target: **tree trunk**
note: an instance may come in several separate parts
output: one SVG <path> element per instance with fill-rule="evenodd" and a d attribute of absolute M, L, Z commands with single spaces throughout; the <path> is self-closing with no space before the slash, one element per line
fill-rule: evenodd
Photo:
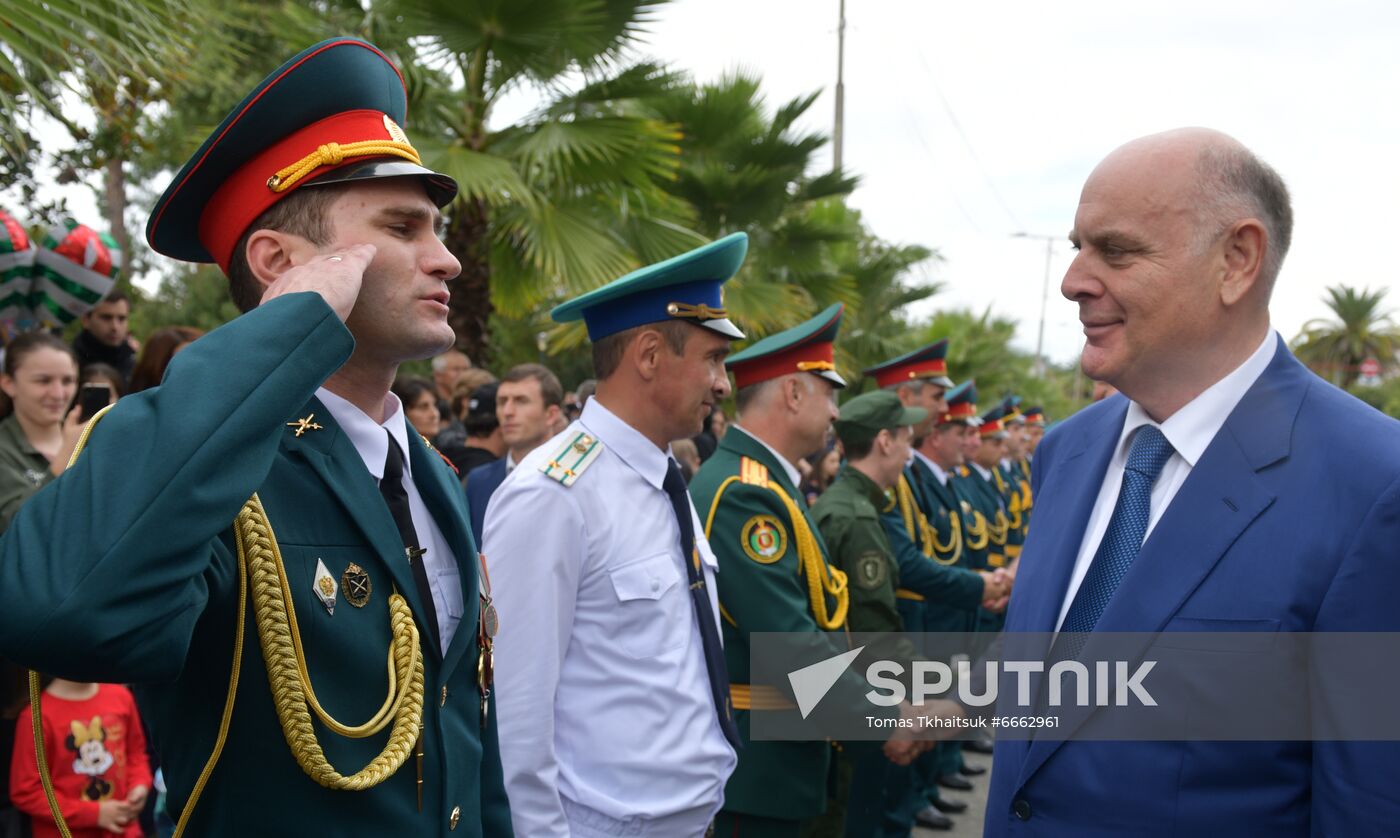
<path fill-rule="evenodd" d="M 123 161 L 119 156 L 108 160 L 104 168 L 104 203 L 110 235 L 115 239 L 121 251 L 122 264 L 121 279 L 130 284 L 133 260 L 130 235 L 125 223 L 124 215 L 127 203 L 125 192 L 125 181 L 123 167 Z"/>
<path fill-rule="evenodd" d="M 493 309 L 490 290 L 490 253 L 487 210 L 481 201 L 465 201 L 450 220 L 445 241 L 447 248 L 461 261 L 462 273 L 450 283 L 449 322 L 456 334 L 456 347 L 468 355 L 476 366 L 487 366 L 492 354 L 489 338 L 489 319 Z"/>

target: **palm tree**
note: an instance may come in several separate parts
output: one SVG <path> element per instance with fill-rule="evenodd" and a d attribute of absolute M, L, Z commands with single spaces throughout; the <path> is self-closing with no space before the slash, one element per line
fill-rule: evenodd
<path fill-rule="evenodd" d="M 694 208 L 696 228 L 708 238 L 745 230 L 750 238 L 749 255 L 737 280 L 726 287 L 726 307 L 752 338 L 791 326 L 834 301 L 857 302 L 859 298 L 853 277 L 838 266 L 834 249 L 859 244 L 864 234 L 857 216 L 840 203 L 856 187 L 857 180 L 833 171 L 811 175 L 813 155 L 828 141 L 824 134 L 800 132 L 795 124 L 817 99 L 816 93 L 792 99 L 769 115 L 760 91 L 760 78 L 750 72 L 734 71 L 709 84 L 682 83 L 643 103 L 650 113 L 680 129 L 681 167 L 675 178 L 662 183 L 667 192 Z"/>
<path fill-rule="evenodd" d="M 1383 371 L 1395 368 L 1400 347 L 1400 329 L 1382 305 L 1387 290 L 1358 290 L 1345 285 L 1327 289 L 1327 304 L 1336 319 L 1317 318 L 1307 322 L 1291 344 L 1296 355 L 1315 371 L 1343 388 L 1348 387 L 1358 377 L 1360 363 L 1369 357 L 1379 359 Z"/>
<path fill-rule="evenodd" d="M 461 349 L 479 360 L 489 352 L 488 333 L 492 311 L 519 318 L 562 296 L 593 288 L 643 263 L 673 255 L 704 241 L 690 230 L 690 208 L 657 186 L 676 173 L 679 152 L 675 128 L 655 118 L 638 114 L 627 103 L 665 88 L 672 78 L 653 64 L 622 67 L 620 62 L 662 0 L 378 0 L 370 8 L 385 20 L 399 21 L 399 34 L 419 51 L 420 62 L 404 61 L 412 94 L 410 128 L 427 164 L 456 178 L 462 191 L 448 214 L 447 244 L 463 263 L 463 275 L 454 283 L 450 317 Z M 504 93 L 523 85 L 535 85 L 550 94 L 546 105 L 514 125 L 491 126 L 492 110 Z M 460 79 L 456 85 L 414 84 L 421 78 Z"/>

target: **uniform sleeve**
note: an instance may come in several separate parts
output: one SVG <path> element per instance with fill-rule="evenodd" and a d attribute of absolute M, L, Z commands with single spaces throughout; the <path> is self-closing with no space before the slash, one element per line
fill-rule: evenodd
<path fill-rule="evenodd" d="M 349 332 L 319 294 L 299 293 L 278 298 L 207 335 L 174 358 L 162 386 L 122 399 L 98 424 L 76 465 L 25 503 L 0 542 L 0 654 L 34 668 L 78 680 L 118 683 L 170 681 L 181 671 L 194 627 L 210 597 L 232 591 L 210 591 L 210 578 L 232 578 L 232 574 L 209 574 L 217 538 L 269 473 L 289 416 L 307 402 L 317 387 L 349 357 L 354 345 Z"/>
<path fill-rule="evenodd" d="M 15 742 L 11 765 L 10 798 L 15 807 L 36 819 L 52 822 L 52 815 L 41 781 L 35 751 L 30 708 L 26 706 L 17 721 Z M 44 731 L 48 765 L 60 811 L 71 828 L 96 828 L 98 820 L 99 803 L 65 793 L 68 784 L 60 782 L 60 775 L 70 773 L 71 760 L 65 765 L 60 762 L 54 740 L 55 732 L 49 724 Z"/>
<path fill-rule="evenodd" d="M 899 586 L 924 596 L 927 603 L 965 610 L 976 610 L 980 605 L 984 588 L 982 578 L 972 571 L 950 565 L 942 565 L 925 556 L 909 534 L 899 513 L 895 510 L 881 515 L 881 522 L 894 555 L 899 574 Z"/>
<path fill-rule="evenodd" d="M 499 749 L 504 786 L 516 835 L 568 838 L 569 830 L 558 789 L 558 762 L 555 750 L 555 705 L 562 666 L 571 636 L 586 542 L 585 519 L 569 489 L 533 473 L 521 473 L 502 483 L 487 510 L 483 550 L 493 558 L 493 594 L 502 624 L 495 645 Z"/>
<path fill-rule="evenodd" d="M 798 573 L 800 564 L 793 525 L 788 511 L 774 493 L 767 488 L 739 483 L 725 489 L 705 535 L 720 564 L 718 579 L 720 602 L 725 614 L 746 636 L 756 632 L 781 632 L 790 635 L 781 639 L 792 645 L 784 661 L 817 661 L 847 650 L 845 644 L 818 625 L 813 614 L 805 576 Z M 864 709 L 870 704 L 862 696 L 870 687 L 853 671 L 848 670 L 831 691 L 830 705 Z M 769 557 L 745 547 L 746 531 L 759 522 L 779 528 L 778 542 L 782 550 Z M 792 698 L 791 681 L 775 673 L 770 684 Z M 828 597 L 829 608 L 835 607 Z"/>
<path fill-rule="evenodd" d="M 853 631 L 887 633 L 867 654 L 876 653 L 878 657 L 901 662 L 908 673 L 912 661 L 921 658 L 914 646 L 903 634 L 903 626 L 897 608 L 895 591 L 899 581 L 879 519 L 872 511 L 869 516 L 857 515 L 842 536 L 843 545 L 839 550 L 851 593 L 850 624 Z"/>

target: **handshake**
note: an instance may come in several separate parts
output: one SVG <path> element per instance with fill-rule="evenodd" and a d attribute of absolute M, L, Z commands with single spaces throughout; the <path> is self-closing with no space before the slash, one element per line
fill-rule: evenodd
<path fill-rule="evenodd" d="M 961 706 L 950 700 L 938 699 L 925 702 L 921 708 L 917 708 L 907 702 L 900 703 L 900 719 L 911 723 L 898 729 L 885 743 L 882 750 L 886 758 L 895 765 L 906 766 L 921 754 L 933 748 L 940 740 L 956 738 L 961 729 L 945 722 L 965 717 L 966 713 Z"/>
<path fill-rule="evenodd" d="M 1009 571 L 1005 568 L 999 568 L 993 571 L 975 571 L 984 579 L 984 587 L 981 604 L 984 609 L 996 613 L 1004 611 L 1008 603 L 1011 590 L 1015 577 L 1014 571 Z"/>

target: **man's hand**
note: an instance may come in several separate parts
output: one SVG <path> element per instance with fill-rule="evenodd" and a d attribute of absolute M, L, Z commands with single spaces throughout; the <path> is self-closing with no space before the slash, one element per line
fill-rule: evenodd
<path fill-rule="evenodd" d="M 99 802 L 98 827 L 114 834 L 122 834 L 136 815 L 137 810 L 128 801 L 112 800 L 104 800 Z"/>
<path fill-rule="evenodd" d="M 983 578 L 984 588 L 982 598 L 984 602 L 994 602 L 1009 594 L 1012 578 L 1003 569 L 999 568 L 993 571 L 975 571 Z"/>
<path fill-rule="evenodd" d="M 281 295 L 309 291 L 320 294 L 343 322 L 347 319 L 358 296 L 364 274 L 376 252 L 375 245 L 360 244 L 315 257 L 306 263 L 293 267 L 265 289 L 261 302 L 265 303 Z"/>
<path fill-rule="evenodd" d="M 922 706 L 922 713 L 929 721 L 924 723 L 922 729 L 928 731 L 926 735 L 932 737 L 936 741 L 954 739 L 964 732 L 963 728 L 950 725 L 939 726 L 934 720 L 941 720 L 945 722 L 966 717 L 966 712 L 963 706 L 954 701 L 943 699 L 934 699 L 925 702 Z"/>

